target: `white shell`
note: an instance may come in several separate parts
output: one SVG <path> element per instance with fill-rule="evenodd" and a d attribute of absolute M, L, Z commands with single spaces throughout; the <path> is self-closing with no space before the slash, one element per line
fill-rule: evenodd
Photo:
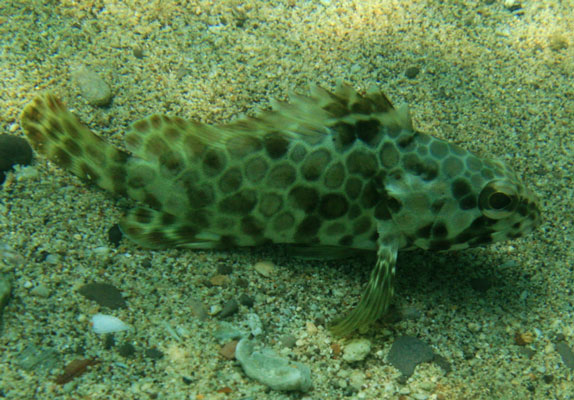
<path fill-rule="evenodd" d="M 104 333 L 110 333 L 128 330 L 130 327 L 118 318 L 110 315 L 100 314 L 95 314 L 91 319 L 91 324 L 95 333 L 101 334 Z"/>

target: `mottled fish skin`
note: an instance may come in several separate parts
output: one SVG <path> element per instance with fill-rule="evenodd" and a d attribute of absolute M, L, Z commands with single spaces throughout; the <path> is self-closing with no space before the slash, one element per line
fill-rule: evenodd
<path fill-rule="evenodd" d="M 121 230 L 133 241 L 147 248 L 182 246 L 200 249 L 280 243 L 326 248 L 346 248 L 377 251 L 377 262 L 359 306 L 331 329 L 337 334 L 346 335 L 358 328 L 365 328 L 387 311 L 392 295 L 397 251 L 417 248 L 444 251 L 518 238 L 535 228 L 541 218 L 536 198 L 522 183 L 515 173 L 501 162 L 480 158 L 455 145 L 415 130 L 406 108 L 394 108 L 384 94 L 375 89 L 362 96 L 347 85 L 339 85 L 334 92 L 313 86 L 309 96 L 291 95 L 291 103 L 273 102 L 273 110 L 226 125 L 211 126 L 168 116 L 153 115 L 134 123 L 126 136 L 127 152 L 110 145 L 88 129 L 52 94 L 43 94 L 32 101 L 22 112 L 22 126 L 35 149 L 74 174 L 105 189 L 138 200 L 143 205 L 129 211 L 120 223 Z"/>

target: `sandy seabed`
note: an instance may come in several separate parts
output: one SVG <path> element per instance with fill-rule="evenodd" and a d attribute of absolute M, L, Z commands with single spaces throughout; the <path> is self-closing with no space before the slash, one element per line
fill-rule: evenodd
<path fill-rule="evenodd" d="M 107 234 L 128 204 L 81 183 L 77 178 L 39 158 L 35 166 L 38 174 L 11 174 L 0 193 L 0 241 L 20 253 L 25 261 L 15 269 L 12 300 L 4 312 L 0 344 L 0 397 L 15 399 L 375 399 L 574 399 L 574 370 L 567 367 L 555 347 L 559 340 L 574 348 L 573 162 L 574 108 L 574 1 L 558 1 L 334 1 L 26 1 L 0 2 L 0 132 L 20 135 L 19 112 L 39 91 L 50 90 L 62 98 L 90 128 L 120 145 L 128 123 L 156 112 L 212 123 L 221 123 L 268 106 L 271 98 L 284 99 L 290 91 L 304 92 L 311 82 L 331 89 L 339 79 L 361 90 L 375 85 L 383 89 L 395 104 L 409 103 L 415 127 L 484 155 L 499 157 L 517 169 L 540 198 L 545 222 L 536 232 L 520 240 L 456 253 L 434 254 L 418 252 L 399 255 L 396 307 L 416 311 L 417 318 L 379 324 L 364 334 L 374 346 L 364 362 L 349 364 L 336 351 L 346 341 L 331 337 L 324 324 L 356 302 L 372 264 L 358 260 L 332 262 L 300 261 L 270 249 L 226 251 L 146 250 L 124 240 L 117 248 L 108 243 Z M 305 394 L 277 393 L 246 377 L 237 362 L 219 356 L 220 345 L 213 336 L 219 321 L 215 315 L 202 322 L 191 313 L 198 301 L 211 311 L 245 292 L 256 301 L 252 311 L 263 321 L 264 333 L 260 340 L 287 357 L 310 366 L 315 389 Z M 405 383 L 386 358 L 394 339 L 404 335 L 417 336 L 451 364 L 449 373 L 434 363 L 421 364 Z M 90 106 L 80 95 L 69 73 L 82 64 L 96 72 L 113 88 L 113 103 L 107 109 Z M 111 283 L 122 290 L 129 307 L 111 312 L 78 294 L 79 287 L 94 281 Z M 134 328 L 115 335 L 117 346 L 107 350 L 103 337 L 92 332 L 88 321 L 97 311 L 116 315 Z M 55 368 L 21 368 L 22 351 L 32 345 L 59 353 Z M 95 357 L 101 362 L 64 386 L 54 382 L 69 361 Z M 222 265 L 233 268 L 226 285 L 206 285 Z M 272 260 L 276 267 L 271 277 L 260 276 L 252 266 L 259 260 Z M 128 341 L 137 351 L 126 359 L 115 348 Z M 227 321 L 240 326 L 249 310 L 243 307 Z M 159 361 L 146 357 L 144 349 L 157 348 L 165 355 Z M 293 348 L 281 348 L 286 334 L 297 339 Z M 489 281 L 488 290 L 479 290 L 471 283 Z"/>

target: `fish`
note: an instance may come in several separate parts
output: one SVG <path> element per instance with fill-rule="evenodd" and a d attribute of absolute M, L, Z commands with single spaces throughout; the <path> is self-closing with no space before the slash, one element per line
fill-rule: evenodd
<path fill-rule="evenodd" d="M 172 116 L 154 114 L 133 123 L 125 135 L 125 150 L 112 145 L 86 127 L 57 97 L 49 93 L 40 94 L 25 107 L 21 116 L 21 126 L 34 149 L 51 161 L 82 179 L 108 191 L 137 201 L 139 205 L 128 211 L 119 223 L 121 231 L 136 244 L 145 248 L 187 247 L 193 249 L 212 249 L 280 244 L 302 249 L 316 250 L 318 254 L 340 254 L 341 250 L 376 252 L 376 261 L 358 305 L 330 326 L 333 335 L 346 336 L 357 330 L 364 331 L 388 311 L 394 292 L 395 269 L 398 252 L 408 250 L 451 251 L 519 238 L 534 230 L 540 222 L 541 212 L 537 197 L 511 168 L 498 160 L 479 157 L 459 146 L 415 129 L 407 106 L 394 107 L 385 94 L 376 87 L 360 92 L 348 84 L 338 83 L 333 91 L 312 84 L 308 94 L 292 93 L 287 101 L 271 101 L 271 108 L 226 124 L 211 125 Z"/>

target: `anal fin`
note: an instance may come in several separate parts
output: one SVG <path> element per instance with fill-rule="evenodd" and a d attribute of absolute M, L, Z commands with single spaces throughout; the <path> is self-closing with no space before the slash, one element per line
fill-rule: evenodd
<path fill-rule="evenodd" d="M 144 207 L 137 207 L 128 211 L 120 222 L 120 228 L 125 235 L 130 239 L 141 246 L 147 248 L 164 248 L 178 246 L 184 246 L 189 248 L 202 249 L 207 249 L 220 247 L 220 236 L 203 230 L 199 227 L 182 218 L 164 211 L 160 211 Z"/>
<path fill-rule="evenodd" d="M 370 278 L 365 291 L 358 305 L 346 316 L 334 324 L 330 329 L 333 334 L 337 336 L 346 336 L 356 330 L 362 330 L 367 328 L 388 310 L 394 291 L 393 285 L 395 273 L 395 267 L 399 243 L 399 239 L 394 235 L 384 235 L 379 228 L 379 237 L 377 241 L 377 262 L 371 273 Z"/>

